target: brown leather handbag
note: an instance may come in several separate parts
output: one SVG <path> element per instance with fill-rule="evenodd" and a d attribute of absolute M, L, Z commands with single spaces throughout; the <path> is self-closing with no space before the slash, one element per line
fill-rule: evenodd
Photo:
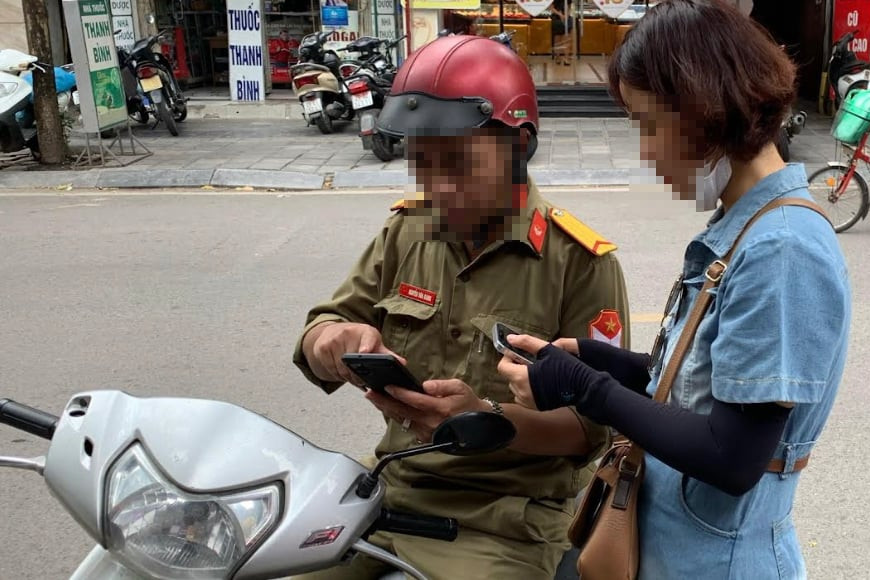
<path fill-rule="evenodd" d="M 603 456 L 582 500 L 568 533 L 569 539 L 581 551 L 576 565 L 581 580 L 633 580 L 637 577 L 640 558 L 637 515 L 639 489 L 644 477 L 644 451 L 637 445 L 619 436 Z M 827 218 L 823 210 L 814 203 L 798 198 L 779 198 L 766 205 L 750 219 L 727 254 L 709 265 L 705 274 L 706 280 L 696 300 L 670 360 L 661 377 L 653 399 L 658 402 L 666 402 L 677 373 L 702 319 L 712 300 L 709 290 L 720 283 L 735 249 L 742 237 L 761 215 L 778 207 L 789 205 L 806 207 Z M 782 460 L 772 460 L 767 471 L 781 473 L 784 467 Z M 801 470 L 808 463 L 808 457 L 797 461 L 793 471 Z"/>

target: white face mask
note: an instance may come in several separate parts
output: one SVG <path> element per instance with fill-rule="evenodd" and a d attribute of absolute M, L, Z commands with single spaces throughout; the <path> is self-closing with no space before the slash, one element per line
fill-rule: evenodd
<path fill-rule="evenodd" d="M 732 170 L 730 162 L 727 156 L 723 156 L 713 168 L 709 163 L 705 163 L 704 169 L 703 173 L 698 175 L 698 179 L 696 183 L 696 207 L 697 211 L 702 212 L 710 211 L 715 209 L 720 198 L 728 184 L 732 175 Z"/>

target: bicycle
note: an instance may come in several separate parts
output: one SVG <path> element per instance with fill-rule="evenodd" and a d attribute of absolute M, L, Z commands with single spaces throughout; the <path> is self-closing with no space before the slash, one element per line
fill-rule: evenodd
<path fill-rule="evenodd" d="M 858 163 L 862 160 L 870 170 L 870 156 L 864 151 L 870 134 L 870 91 L 855 91 L 849 94 L 837 116 L 832 127 L 831 133 L 842 146 L 852 152 L 848 163 L 833 161 L 809 176 L 809 192 L 816 202 L 823 207 L 834 225 L 836 233 L 842 233 L 867 217 L 870 206 L 870 191 L 866 180 L 858 171 Z"/>

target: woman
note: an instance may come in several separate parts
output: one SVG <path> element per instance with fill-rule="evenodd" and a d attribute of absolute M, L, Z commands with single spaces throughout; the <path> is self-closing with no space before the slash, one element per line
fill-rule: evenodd
<path fill-rule="evenodd" d="M 509 380 L 517 402 L 543 410 L 572 405 L 592 420 L 611 426 L 646 450 L 646 471 L 639 498 L 640 579 L 804 578 L 806 571 L 790 514 L 800 473 L 828 418 L 843 373 L 848 339 L 851 294 L 845 262 L 833 230 L 822 216 L 804 207 L 783 206 L 763 214 L 739 242 L 677 374 L 667 404 L 656 404 L 650 397 L 670 359 L 710 264 L 724 257 L 749 219 L 770 202 L 783 196 L 809 200 L 804 166 L 782 162 L 773 143 L 783 115 L 794 96 L 795 67 L 761 29 L 731 6 L 715 0 L 669 0 L 656 5 L 628 34 L 609 64 L 610 88 L 640 127 L 642 155 L 684 200 L 695 198 L 703 211 L 721 204 L 706 229 L 694 238 L 686 250 L 682 276 L 668 301 L 659 345 L 650 355 L 632 353 L 595 341 L 559 339 L 553 346 L 529 336 L 510 336 L 509 343 L 539 356 L 530 367 L 503 357 L 498 370 Z M 701 166 L 714 167 L 699 181 Z"/>

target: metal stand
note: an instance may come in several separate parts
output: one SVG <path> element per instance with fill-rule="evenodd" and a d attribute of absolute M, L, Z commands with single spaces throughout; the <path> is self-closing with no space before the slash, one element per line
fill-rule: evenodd
<path fill-rule="evenodd" d="M 123 123 L 108 129 L 114 132 L 114 137 L 109 144 L 105 145 L 101 133 L 92 133 L 81 131 L 85 137 L 85 147 L 73 163 L 73 167 L 92 166 L 97 164 L 107 167 L 107 156 L 110 157 L 110 162 L 114 162 L 121 166 L 125 166 L 149 156 L 153 154 L 143 143 L 134 136 L 129 118 Z M 125 139 L 129 139 L 129 153 L 125 151 Z M 125 157 L 136 157 L 136 159 L 122 160 L 118 156 Z M 116 144 L 119 150 L 119 155 L 112 151 Z M 96 144 L 92 144 L 92 135 L 95 135 Z M 137 153 L 136 144 L 143 150 Z M 126 137 L 121 134 L 126 127 Z"/>

